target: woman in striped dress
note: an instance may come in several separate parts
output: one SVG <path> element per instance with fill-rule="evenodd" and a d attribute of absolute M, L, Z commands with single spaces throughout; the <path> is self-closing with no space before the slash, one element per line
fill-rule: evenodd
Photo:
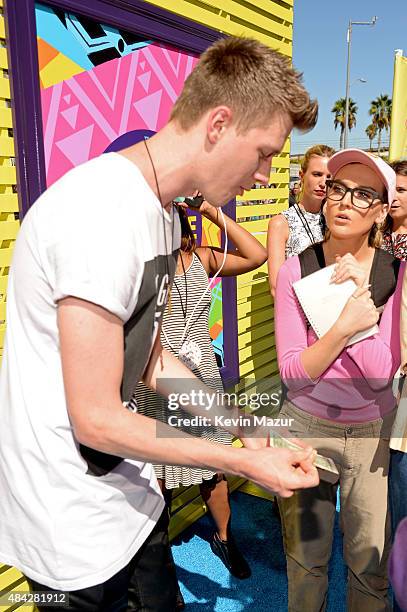
<path fill-rule="evenodd" d="M 161 340 L 163 347 L 182 359 L 198 377 L 215 390 L 224 391 L 209 332 L 209 314 L 211 303 L 211 292 L 208 286 L 209 280 L 221 267 L 224 256 L 223 249 L 210 246 L 197 246 L 187 215 L 183 207 L 179 205 L 182 234 L 181 248 L 170 298 L 163 318 Z M 178 466 L 154 465 L 156 474 L 166 499 L 170 503 L 172 490 L 177 487 L 198 484 L 203 498 L 215 522 L 216 529 L 210 546 L 232 574 L 240 579 L 250 577 L 250 568 L 234 542 L 230 527 L 230 508 L 227 482 L 224 475 L 208 470 Z M 237 248 L 227 253 L 221 272 L 221 276 L 233 276 L 253 270 L 266 261 L 266 250 L 249 232 L 225 215 L 228 236 Z M 167 422 L 169 416 L 190 417 L 180 409 L 169 410 L 167 401 L 139 383 L 136 393 L 138 411 L 148 416 Z M 224 430 L 208 427 L 188 427 L 188 433 L 222 443 L 231 444 L 231 435 Z M 218 208 L 212 206 L 204 200 L 199 209 L 199 213 L 224 231 L 224 224 Z M 192 359 L 182 356 L 184 346 L 192 347 Z"/>

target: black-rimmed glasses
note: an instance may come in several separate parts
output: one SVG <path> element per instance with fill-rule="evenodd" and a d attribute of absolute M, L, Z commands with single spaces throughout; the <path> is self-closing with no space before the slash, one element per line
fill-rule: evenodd
<path fill-rule="evenodd" d="M 382 201 L 382 196 L 377 192 L 368 188 L 358 187 L 352 188 L 346 187 L 343 183 L 331 179 L 326 181 L 326 196 L 329 200 L 338 202 L 343 200 L 348 192 L 351 194 L 351 202 L 354 207 L 362 209 L 367 209 L 371 207 L 376 200 Z"/>

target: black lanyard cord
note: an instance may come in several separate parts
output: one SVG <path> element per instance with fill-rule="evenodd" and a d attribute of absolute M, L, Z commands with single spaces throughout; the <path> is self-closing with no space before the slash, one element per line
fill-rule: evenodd
<path fill-rule="evenodd" d="M 305 216 L 298 203 L 294 203 L 294 208 L 297 214 L 300 219 L 303 226 L 307 234 L 310 239 L 312 244 L 316 244 L 316 241 L 313 234 L 308 222 Z"/>

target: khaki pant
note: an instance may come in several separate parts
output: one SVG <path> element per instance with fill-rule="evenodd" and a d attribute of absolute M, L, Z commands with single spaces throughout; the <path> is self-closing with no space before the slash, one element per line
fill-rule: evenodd
<path fill-rule="evenodd" d="M 294 419 L 291 429 L 294 435 L 305 440 L 320 452 L 332 458 L 339 469 L 339 480 L 331 477 L 331 482 L 322 479 L 317 487 L 295 493 L 291 498 L 279 499 L 288 577 L 288 608 L 290 612 L 320 612 L 326 609 L 328 582 L 328 565 L 331 554 L 336 504 L 337 488 L 340 483 L 341 525 L 343 533 L 343 555 L 348 568 L 348 612 L 377 612 L 391 609 L 388 598 L 387 562 L 390 545 L 390 528 L 388 512 L 388 494 L 387 479 L 389 460 L 389 436 L 395 413 L 369 423 L 346 425 L 313 417 L 286 401 L 282 408 L 280 416 Z"/>

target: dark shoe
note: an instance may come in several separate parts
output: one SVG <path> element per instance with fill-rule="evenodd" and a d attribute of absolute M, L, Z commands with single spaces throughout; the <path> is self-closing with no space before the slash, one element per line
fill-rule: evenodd
<path fill-rule="evenodd" d="M 281 518 L 280 511 L 278 505 L 278 503 L 276 499 L 275 498 L 272 502 L 272 513 L 278 520 L 281 524 Z"/>
<path fill-rule="evenodd" d="M 221 540 L 216 532 L 210 544 L 213 553 L 218 556 L 232 575 L 240 579 L 245 579 L 251 576 L 251 571 L 249 566 L 236 544 L 232 535 L 230 533 L 227 541 Z"/>
<path fill-rule="evenodd" d="M 176 610 L 184 610 L 185 608 L 185 603 L 178 581 L 177 584 L 176 603 Z"/>

